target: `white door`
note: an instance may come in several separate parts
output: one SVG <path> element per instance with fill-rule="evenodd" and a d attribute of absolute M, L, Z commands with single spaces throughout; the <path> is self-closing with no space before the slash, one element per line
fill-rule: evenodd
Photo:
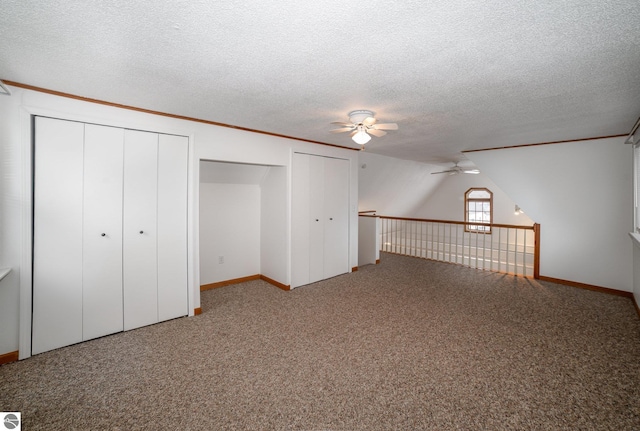
<path fill-rule="evenodd" d="M 33 311 L 32 354 L 38 353 L 86 340 L 188 314 L 187 245 L 188 138 L 37 117 L 35 122 L 34 183 Z"/>
<path fill-rule="evenodd" d="M 36 354 L 82 341 L 82 220 L 84 124 L 75 122 L 38 117 L 35 121 L 34 212 L 33 241 L 33 306 L 32 329 L 32 353 Z"/>
<path fill-rule="evenodd" d="M 128 330 L 158 322 L 158 300 L 157 295 L 158 273 L 157 250 L 158 140 L 158 134 L 140 131 L 126 130 L 124 150 L 124 202 L 123 225 L 123 274 L 124 308 L 124 329 Z"/>
<path fill-rule="evenodd" d="M 188 315 L 187 220 L 188 172 L 188 137 L 159 134 L 158 160 L 158 210 L 157 227 L 158 257 L 158 320 L 160 321 Z"/>
<path fill-rule="evenodd" d="M 349 222 L 348 218 L 349 196 L 349 161 L 344 159 L 324 158 L 324 241 L 323 278 L 328 278 L 349 272 Z"/>
<path fill-rule="evenodd" d="M 324 249 L 325 225 L 326 221 L 324 216 L 325 176 L 324 166 L 326 158 L 317 156 L 310 156 L 310 161 L 308 173 L 310 217 L 308 221 L 309 237 L 309 284 L 326 278 L 324 274 L 324 257 L 325 253 Z"/>
<path fill-rule="evenodd" d="M 124 129 L 86 124 L 85 129 L 84 162 L 83 225 L 83 260 L 82 264 L 83 280 L 82 284 L 83 296 L 83 341 L 123 330 L 122 256 L 123 152 Z"/>
<path fill-rule="evenodd" d="M 296 287 L 349 272 L 348 246 L 349 160 L 294 153 L 292 171 L 292 251 L 291 286 Z"/>
<path fill-rule="evenodd" d="M 311 156 L 304 154 L 294 153 L 293 157 L 292 172 L 292 197 L 291 250 L 291 286 L 294 288 L 309 283 L 309 246 L 310 242 L 309 235 L 310 230 L 309 227 L 311 218 L 310 211 L 310 202 L 311 198 L 310 194 L 309 167 Z"/>

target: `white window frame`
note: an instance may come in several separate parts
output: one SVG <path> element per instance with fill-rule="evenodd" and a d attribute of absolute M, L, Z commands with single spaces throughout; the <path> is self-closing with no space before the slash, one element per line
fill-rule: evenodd
<path fill-rule="evenodd" d="M 634 226 L 633 233 L 640 233 L 640 207 L 639 209 L 640 201 L 640 117 L 635 124 L 625 143 L 633 145 L 633 178 L 634 200 Z"/>
<path fill-rule="evenodd" d="M 464 218 L 466 223 L 475 222 L 469 219 L 469 202 L 489 202 L 489 219 L 488 223 L 493 223 L 493 193 L 489 189 L 481 187 L 476 187 L 466 190 L 464 197 Z M 465 224 L 465 232 L 491 234 L 491 226 L 477 225 L 471 225 Z M 475 191 L 485 192 L 489 194 L 489 198 L 470 198 L 469 195 Z"/>

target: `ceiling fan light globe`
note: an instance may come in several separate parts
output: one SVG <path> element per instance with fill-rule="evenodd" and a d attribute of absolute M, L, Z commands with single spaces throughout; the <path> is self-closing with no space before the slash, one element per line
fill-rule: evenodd
<path fill-rule="evenodd" d="M 353 141 L 357 143 L 358 144 L 363 145 L 370 141 L 372 139 L 371 138 L 364 130 L 360 130 L 352 137 Z"/>

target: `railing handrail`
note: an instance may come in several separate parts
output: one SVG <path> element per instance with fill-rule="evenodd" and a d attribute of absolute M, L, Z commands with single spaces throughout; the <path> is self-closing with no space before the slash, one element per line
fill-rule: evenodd
<path fill-rule="evenodd" d="M 470 222 L 460 221 L 442 220 L 430 219 L 412 218 L 389 216 L 376 215 L 360 214 L 361 217 L 372 217 L 384 219 L 388 219 L 410 221 L 428 222 L 435 223 L 444 223 L 460 225 L 487 226 L 491 227 L 524 229 L 531 230 L 535 230 L 535 224 L 531 226 L 523 225 L 498 224 L 492 223 Z"/>

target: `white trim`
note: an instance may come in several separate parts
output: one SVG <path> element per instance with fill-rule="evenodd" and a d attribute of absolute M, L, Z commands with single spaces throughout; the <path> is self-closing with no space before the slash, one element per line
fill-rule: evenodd
<path fill-rule="evenodd" d="M 187 242 L 188 254 L 187 258 L 188 274 L 188 316 L 191 317 L 195 315 L 195 308 L 200 308 L 200 298 L 199 253 L 199 196 L 197 186 L 198 181 L 194 181 L 195 178 L 199 178 L 198 163 L 193 163 L 196 157 L 195 140 L 195 136 L 191 133 L 189 136 L 188 194 L 187 199 Z"/>
<path fill-rule="evenodd" d="M 24 359 L 31 356 L 32 296 L 32 234 L 33 216 L 32 212 L 33 198 L 33 177 L 32 162 L 33 158 L 32 139 L 32 118 L 33 112 L 23 107 L 20 114 L 22 150 L 23 176 L 22 181 L 22 206 L 21 210 L 22 230 L 22 245 L 21 249 L 22 259 L 20 274 L 19 319 L 19 359 Z"/>
<path fill-rule="evenodd" d="M 631 238 L 634 245 L 640 249 L 640 234 L 632 232 L 630 232 L 629 235 Z"/>
<path fill-rule="evenodd" d="M 638 118 L 637 122 L 636 122 L 631 131 L 629 134 L 628 138 L 626 139 L 625 144 L 627 144 L 640 145 L 640 133 L 636 134 L 636 133 L 640 127 L 640 118 Z"/>
<path fill-rule="evenodd" d="M 10 268 L 1 268 L 0 271 L 0 281 L 10 273 L 12 269 Z"/>
<path fill-rule="evenodd" d="M 12 94 L 9 88 L 0 80 L 0 89 L 3 91 L 0 91 L 0 94 L 11 96 Z"/>

